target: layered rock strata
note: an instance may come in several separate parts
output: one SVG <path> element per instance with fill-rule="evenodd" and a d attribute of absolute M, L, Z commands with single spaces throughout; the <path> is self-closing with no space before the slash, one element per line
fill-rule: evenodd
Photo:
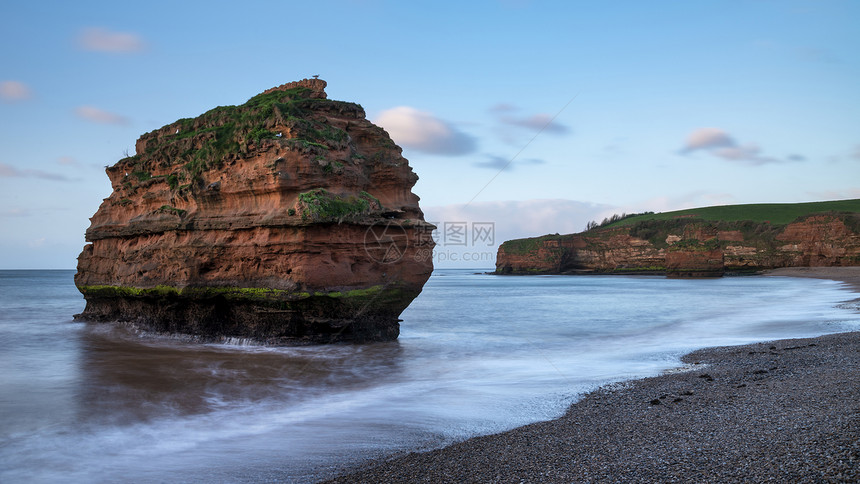
<path fill-rule="evenodd" d="M 596 229 L 577 234 L 547 236 L 507 241 L 499 247 L 495 273 L 504 274 L 665 274 L 672 277 L 711 277 L 731 273 L 748 273 L 783 267 L 850 266 L 860 265 L 860 213 L 822 213 L 806 216 L 786 225 L 742 221 L 738 222 L 711 222 L 688 218 L 646 222 L 625 226 Z"/>
<path fill-rule="evenodd" d="M 139 137 L 135 154 L 106 169 L 113 191 L 92 217 L 75 280 L 87 303 L 79 319 L 128 322 L 148 331 L 189 334 L 206 340 L 221 338 L 252 338 L 272 343 L 392 340 L 399 335 L 399 315 L 422 289 L 432 270 L 432 225 L 424 221 L 418 197 L 410 191 L 418 178 L 385 131 L 369 122 L 361 105 L 327 99 L 324 80 L 306 79 L 267 90 L 239 106 L 218 107 L 194 119 L 182 119 Z"/>

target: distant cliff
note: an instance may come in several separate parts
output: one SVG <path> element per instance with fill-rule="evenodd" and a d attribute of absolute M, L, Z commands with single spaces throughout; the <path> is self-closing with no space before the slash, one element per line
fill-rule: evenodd
<path fill-rule="evenodd" d="M 91 219 L 75 280 L 88 304 L 79 319 L 129 322 L 147 331 L 191 334 L 202 338 L 247 337 L 277 343 L 353 340 L 388 340 L 398 337 L 400 312 L 418 295 L 432 271 L 432 225 L 425 222 L 412 187 L 418 178 L 386 132 L 368 121 L 361 105 L 327 99 L 324 80 L 306 79 L 270 89 L 239 106 L 220 106 L 192 119 L 182 119 L 139 137 L 135 154 L 106 169 L 113 191 Z"/>
<path fill-rule="evenodd" d="M 636 217 L 576 234 L 556 235 L 506 241 L 499 247 L 496 264 L 496 274 L 664 274 L 674 277 L 711 277 L 731 273 L 750 273 L 770 268 L 812 266 L 860 266 L 860 210 L 805 213 L 789 223 L 773 223 L 756 216 L 757 220 L 744 220 L 734 216 L 734 220 L 705 219 L 691 210 L 673 217 L 665 215 Z M 860 200 L 839 202 L 841 208 L 846 203 L 860 206 Z"/>

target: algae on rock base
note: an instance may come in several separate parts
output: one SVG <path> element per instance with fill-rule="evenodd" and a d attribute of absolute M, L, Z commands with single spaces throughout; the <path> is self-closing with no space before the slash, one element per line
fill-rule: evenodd
<path fill-rule="evenodd" d="M 418 295 L 407 288 L 377 286 L 367 288 L 313 293 L 285 291 L 268 288 L 211 287 L 182 287 L 158 286 L 145 289 L 115 286 L 85 286 L 79 288 L 87 299 L 87 321 L 122 321 L 141 330 L 192 336 L 200 342 L 217 341 L 232 337 L 248 338 L 264 344 L 303 344 L 316 343 L 382 341 L 397 339 L 399 333 L 399 312 Z"/>

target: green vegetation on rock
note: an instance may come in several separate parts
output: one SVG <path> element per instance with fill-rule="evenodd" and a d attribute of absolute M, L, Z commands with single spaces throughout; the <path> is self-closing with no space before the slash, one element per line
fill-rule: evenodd
<path fill-rule="evenodd" d="M 125 286 L 96 285 L 78 286 L 79 291 L 88 298 L 163 298 L 170 297 L 200 299 L 207 299 L 221 297 L 229 300 L 262 302 L 271 301 L 297 301 L 313 297 L 365 301 L 369 298 L 390 297 L 396 296 L 397 289 L 377 285 L 366 288 L 346 291 L 314 292 L 313 294 L 302 291 L 291 291 L 269 288 L 225 287 L 221 286 L 203 287 L 188 287 L 180 288 L 164 285 L 160 285 L 148 288 L 140 288 Z"/>
<path fill-rule="evenodd" d="M 274 139 L 277 137 L 275 133 L 263 127 L 257 127 L 248 132 L 248 139 L 258 143 L 262 139 Z"/>
<path fill-rule="evenodd" d="M 316 222 L 325 221 L 341 221 L 368 214 L 381 208 L 380 201 L 363 190 L 359 195 L 336 195 L 323 188 L 318 188 L 298 195 L 302 220 L 311 220 Z"/>
<path fill-rule="evenodd" d="M 788 266 L 809 263 L 842 265 L 853 260 L 851 255 L 839 255 L 838 251 L 818 252 L 803 248 L 821 238 L 835 237 L 832 242 L 837 245 L 842 244 L 849 253 L 857 247 L 852 238 L 842 238 L 840 226 L 844 224 L 850 233 L 860 233 L 860 200 L 837 201 L 787 204 L 761 204 L 708 207 L 656 214 L 618 215 L 604 220 L 604 224 L 590 223 L 583 233 L 562 236 L 552 235 L 506 241 L 500 246 L 497 273 L 529 273 L 533 268 L 545 272 L 573 272 L 585 270 L 590 272 L 613 273 L 677 271 L 676 263 L 686 264 L 685 257 L 697 264 L 698 258 L 711 257 L 708 252 L 715 251 L 725 257 L 723 266 L 734 273 L 751 272 L 764 268 Z M 666 255 L 672 255 L 673 266 L 664 268 L 658 261 Z M 810 217 L 816 221 L 790 231 L 786 229 L 789 224 L 806 222 Z M 555 239 L 563 239 L 563 244 L 549 243 Z M 693 272 L 701 272 L 700 268 L 694 268 Z"/>
<path fill-rule="evenodd" d="M 551 234 L 538 237 L 520 239 L 516 239 L 505 241 L 501 246 L 505 253 L 513 255 L 526 255 L 538 249 L 543 246 L 545 241 L 563 239 L 565 236 L 557 234 Z"/>
<path fill-rule="evenodd" d="M 177 175 L 175 174 L 171 174 L 166 177 L 166 181 L 169 187 L 173 190 L 174 190 L 178 189 L 179 185 L 179 179 Z"/>
<path fill-rule="evenodd" d="M 640 267 L 616 267 L 612 272 L 625 274 L 634 273 L 662 273 L 666 271 L 666 266 L 644 266 Z"/>
<path fill-rule="evenodd" d="M 782 229 L 783 225 L 774 225 L 769 223 L 744 220 L 735 222 L 721 221 L 705 223 L 697 219 L 683 218 L 674 219 L 652 220 L 644 220 L 636 223 L 626 228 L 631 236 L 647 241 L 657 248 L 665 248 L 670 245 L 665 241 L 670 234 L 677 235 L 683 233 L 686 227 L 706 226 L 713 230 L 722 231 L 739 231 L 747 241 L 759 241 L 770 245 Z M 688 242 L 680 241 L 673 244 L 682 246 Z M 620 227 L 613 227 L 608 230 L 616 230 Z M 695 239 L 689 239 L 697 243 Z M 724 241 L 723 245 L 729 243 Z"/>
<path fill-rule="evenodd" d="M 146 181 L 152 178 L 151 174 L 149 172 L 143 171 L 135 171 L 130 174 L 130 176 L 135 178 L 139 181 L 141 182 Z"/>
<path fill-rule="evenodd" d="M 163 205 L 157 210 L 160 212 L 165 213 L 169 213 L 174 215 L 183 216 L 186 212 L 186 210 L 179 209 L 171 206 L 169 205 Z"/>
<path fill-rule="evenodd" d="M 198 177 L 206 170 L 219 167 L 226 161 L 246 152 L 250 143 L 259 143 L 266 139 L 302 150 L 341 148 L 346 146 L 348 137 L 345 131 L 313 118 L 310 114 L 314 109 L 336 106 L 340 109 L 361 110 L 361 107 L 352 103 L 310 98 L 313 91 L 303 86 L 283 91 L 279 90 L 257 95 L 240 106 L 219 106 L 195 118 L 184 118 L 143 136 L 146 142 L 144 152 L 120 161 L 130 167 L 131 174 L 140 181 L 149 180 L 149 173 L 143 168 L 153 162 L 180 166 L 190 180 Z M 273 129 L 276 124 L 286 126 L 293 135 L 293 139 L 287 139 Z M 167 181 L 172 189 L 178 188 L 178 179 Z"/>

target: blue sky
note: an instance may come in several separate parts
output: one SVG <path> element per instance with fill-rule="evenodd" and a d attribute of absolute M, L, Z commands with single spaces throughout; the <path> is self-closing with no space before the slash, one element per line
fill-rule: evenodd
<path fill-rule="evenodd" d="M 440 223 L 495 223 L 495 243 L 465 248 L 439 245 L 437 265 L 491 267 L 496 245 L 506 238 L 581 231 L 587 222 L 619 212 L 660 211 L 726 203 L 791 202 L 860 197 L 860 1 L 618 1 L 602 2 L 505 0 L 470 2 L 402 2 L 346 0 L 310 2 L 4 2 L 0 13 L 0 268 L 74 268 L 90 218 L 111 188 L 102 168 L 131 153 L 139 135 L 181 118 L 196 116 L 217 105 L 239 104 L 266 88 L 318 74 L 327 81 L 329 98 L 361 103 L 370 118 L 387 129 L 421 178 L 415 188 L 428 219 Z M 465 249 L 482 262 L 462 261 Z"/>

